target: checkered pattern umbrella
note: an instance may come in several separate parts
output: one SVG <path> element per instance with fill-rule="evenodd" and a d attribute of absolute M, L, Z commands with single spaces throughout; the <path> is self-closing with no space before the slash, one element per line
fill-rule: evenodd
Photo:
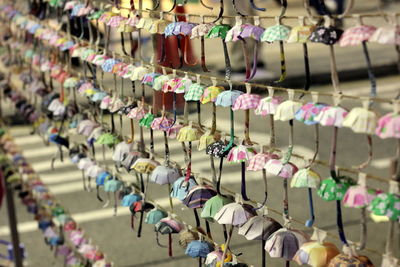
<path fill-rule="evenodd" d="M 359 26 L 351 27 L 344 31 L 339 41 L 339 43 L 341 47 L 350 46 L 354 46 L 359 45 L 363 42 L 367 42 L 376 30 L 376 27 L 369 25 L 361 25 Z"/>
<path fill-rule="evenodd" d="M 202 85 L 198 83 L 194 83 L 192 84 L 191 84 L 188 90 L 184 95 L 185 101 L 200 101 L 201 98 L 205 89 L 206 88 Z"/>
<path fill-rule="evenodd" d="M 291 29 L 289 26 L 281 25 L 282 24 L 277 24 L 266 29 L 262 35 L 261 36 L 261 41 L 267 42 L 284 41 L 288 39 Z"/>
<path fill-rule="evenodd" d="M 253 109 L 257 108 L 261 98 L 259 95 L 255 94 L 241 94 L 236 100 L 232 108 L 232 110 L 242 110 Z"/>

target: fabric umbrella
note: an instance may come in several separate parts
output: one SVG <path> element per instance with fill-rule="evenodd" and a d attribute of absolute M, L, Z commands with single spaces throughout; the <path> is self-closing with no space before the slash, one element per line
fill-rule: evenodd
<path fill-rule="evenodd" d="M 268 189 L 266 171 L 264 167 L 267 162 L 272 159 L 279 159 L 279 156 L 273 153 L 267 152 L 262 152 L 257 154 L 250 159 L 246 168 L 247 171 L 262 171 L 264 186 L 264 190 L 265 196 L 261 206 L 265 206 L 268 196 Z"/>
<path fill-rule="evenodd" d="M 219 195 L 216 195 L 207 200 L 204 204 L 202 210 L 201 214 L 201 218 L 208 220 L 211 222 L 214 222 L 214 218 L 217 212 L 219 212 L 222 208 L 224 206 L 234 201 L 232 197 L 228 197 Z"/>
<path fill-rule="evenodd" d="M 376 30 L 376 26 L 366 25 L 362 25 L 362 20 L 360 16 L 357 17 L 357 25 L 349 28 L 344 31 L 339 41 L 339 45 L 342 47 L 351 46 L 356 46 L 362 44 L 365 59 L 366 59 L 368 71 L 368 75 L 370 80 L 371 88 L 371 97 L 376 97 L 376 79 L 373 71 L 369 54 L 367 46 L 367 42 L 371 37 Z"/>
<path fill-rule="evenodd" d="M 246 162 L 250 160 L 257 152 L 252 147 L 246 146 L 242 144 L 242 145 L 237 146 L 232 148 L 229 152 L 228 156 L 227 157 L 228 162 L 237 163 L 241 163 L 241 193 L 244 200 L 249 200 L 246 193 L 246 185 L 245 178 L 246 166 Z"/>
<path fill-rule="evenodd" d="M 230 80 L 232 69 L 228 50 L 227 45 L 225 40 L 227 33 L 231 28 L 231 26 L 229 25 L 219 24 L 221 25 L 216 25 L 212 28 L 211 28 L 206 36 L 206 38 L 221 38 L 222 43 L 223 47 L 225 62 L 225 78 L 226 80 Z M 221 7 L 222 13 L 223 11 L 223 3 Z"/>
<path fill-rule="evenodd" d="M 262 258 L 262 262 L 261 267 L 265 267 L 265 251 L 264 247 L 267 239 L 272 234 L 283 227 L 279 223 L 271 218 L 265 215 L 261 216 L 256 216 L 252 217 L 244 224 L 239 227 L 238 235 L 244 235 L 247 240 L 261 240 Z"/>
<path fill-rule="evenodd" d="M 301 43 L 303 48 L 304 65 L 305 69 L 305 78 L 304 91 L 308 91 L 311 85 L 310 68 L 309 64 L 308 49 L 307 42 L 313 31 L 314 31 L 315 27 L 314 25 L 305 25 L 305 17 L 301 17 L 300 20 L 300 25 L 298 26 L 293 27 L 287 40 L 287 43 Z"/>
<path fill-rule="evenodd" d="M 205 50 L 205 37 L 209 32 L 215 25 L 216 24 L 210 23 L 204 23 L 204 21 L 202 21 L 202 23 L 192 28 L 191 37 L 189 38 L 193 39 L 196 38 L 200 38 L 201 56 L 201 65 L 204 72 L 209 72 L 206 65 Z"/>
<path fill-rule="evenodd" d="M 368 158 L 364 163 L 360 164 L 358 168 L 362 169 L 368 166 L 368 165 L 372 159 L 373 154 L 372 145 L 372 135 L 375 132 L 378 120 L 377 114 L 369 109 L 370 104 L 368 100 L 363 102 L 363 107 L 358 107 L 354 108 L 350 111 L 346 117 L 343 122 L 343 126 L 350 128 L 356 133 L 362 133 L 367 134 L 368 154 Z"/>
<path fill-rule="evenodd" d="M 303 244 L 309 241 L 309 237 L 305 233 L 298 230 L 283 228 L 274 232 L 267 240 L 265 245 L 265 249 L 269 254 L 273 258 L 284 258 L 287 262 L 292 260 L 299 249 Z"/>
<path fill-rule="evenodd" d="M 359 173 L 358 185 L 350 186 L 348 190 L 347 190 L 343 199 L 345 207 L 361 208 L 361 236 L 360 243 L 358 247 L 359 251 L 360 250 L 364 249 L 366 245 L 367 235 L 367 226 L 366 209 L 370 204 L 373 199 L 376 195 L 376 193 L 373 189 L 369 190 L 366 186 L 366 175 L 363 173 Z"/>
<path fill-rule="evenodd" d="M 228 248 L 231 240 L 234 226 L 238 226 L 243 224 L 249 220 L 252 217 L 257 215 L 252 206 L 248 204 L 243 204 L 241 195 L 237 194 L 236 197 L 235 202 L 224 205 L 214 216 L 214 220 L 220 224 L 227 224 L 232 225 L 229 232 L 225 243 L 225 247 Z M 221 260 L 222 261 L 225 259 L 226 253 L 225 249 Z M 223 262 L 220 263 L 223 264 Z"/>
<path fill-rule="evenodd" d="M 155 230 L 157 233 L 161 233 L 163 235 L 168 234 L 169 238 L 169 256 L 172 257 L 172 234 L 178 233 L 183 230 L 184 226 L 178 221 L 169 215 L 168 217 L 162 219 L 156 224 L 155 225 Z M 158 237 L 157 235 L 157 239 L 158 241 Z"/>
<path fill-rule="evenodd" d="M 291 28 L 287 26 L 281 24 L 281 17 L 277 17 L 277 24 L 266 29 L 262 35 L 261 36 L 261 41 L 271 43 L 278 41 L 279 43 L 280 50 L 281 64 L 281 75 L 279 79 L 276 83 L 279 83 L 285 80 L 286 76 L 286 65 L 285 61 L 284 42 L 288 39 Z"/>
<path fill-rule="evenodd" d="M 307 242 L 302 245 L 299 249 L 294 258 L 297 263 L 301 265 L 306 264 L 313 267 L 322 267 L 326 266 L 331 260 L 333 258 L 340 253 L 336 246 L 332 243 L 328 242 L 323 242 L 322 244 L 316 241 L 311 242 Z"/>
<path fill-rule="evenodd" d="M 321 43 L 327 45 L 329 45 L 330 49 L 330 58 L 331 76 L 332 84 L 336 93 L 341 93 L 339 86 L 339 81 L 336 62 L 334 49 L 334 45 L 340 38 L 343 33 L 343 30 L 335 28 L 332 24 L 333 20 L 328 16 L 324 16 L 325 21 L 325 25 L 316 27 L 309 38 L 311 42 Z"/>
<path fill-rule="evenodd" d="M 147 213 L 145 220 L 146 223 L 151 224 L 156 224 L 162 219 L 167 217 L 168 215 L 167 213 L 159 209 L 155 208 Z"/>
<path fill-rule="evenodd" d="M 291 182 L 291 187 L 302 188 L 308 188 L 309 203 L 310 211 L 310 219 L 304 224 L 308 227 L 312 227 L 313 224 L 315 219 L 313 200 L 312 193 L 312 188 L 316 189 L 320 187 L 319 186 L 321 179 L 320 175 L 308 167 L 309 168 L 302 169 L 298 171 L 295 173 Z"/>
<path fill-rule="evenodd" d="M 337 175 L 335 170 L 333 172 L 334 177 L 331 177 L 322 181 L 321 185 L 317 192 L 322 199 L 326 201 L 336 201 L 337 211 L 337 224 L 338 228 L 339 236 L 343 244 L 347 245 L 347 241 L 345 235 L 343 227 L 341 207 L 341 203 L 348 188 L 354 183 L 351 178 L 346 177 Z"/>

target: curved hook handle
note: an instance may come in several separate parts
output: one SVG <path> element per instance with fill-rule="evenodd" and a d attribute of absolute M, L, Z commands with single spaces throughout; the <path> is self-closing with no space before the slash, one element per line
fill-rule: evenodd
<path fill-rule="evenodd" d="M 232 0 L 232 4 L 234 9 L 237 14 L 243 17 L 247 16 L 246 15 L 240 12 L 237 7 L 236 2 L 236 0 Z"/>
<path fill-rule="evenodd" d="M 215 23 L 221 19 L 223 15 L 224 11 L 224 0 L 220 0 L 220 8 L 217 18 L 212 22 Z"/>
<path fill-rule="evenodd" d="M 160 5 L 160 2 L 162 1 L 158 0 L 156 2 L 156 4 L 153 9 L 148 9 L 146 10 L 154 11 L 158 9 Z"/>
<path fill-rule="evenodd" d="M 213 8 L 214 7 L 207 6 L 204 2 L 204 0 L 200 0 L 201 5 L 206 8 L 212 10 Z"/>
<path fill-rule="evenodd" d="M 255 5 L 254 0 L 250 0 L 251 7 L 256 10 L 261 11 L 266 11 L 266 8 L 262 8 L 258 7 Z"/>
<path fill-rule="evenodd" d="M 177 4 L 177 0 L 174 0 L 172 8 L 166 12 L 171 12 L 176 8 Z"/>

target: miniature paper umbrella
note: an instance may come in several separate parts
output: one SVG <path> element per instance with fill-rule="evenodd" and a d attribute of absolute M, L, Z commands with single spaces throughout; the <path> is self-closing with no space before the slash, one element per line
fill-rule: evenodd
<path fill-rule="evenodd" d="M 220 25 L 216 25 L 212 28 L 211 28 L 206 37 L 207 38 L 221 38 L 222 43 L 223 47 L 225 62 L 225 78 L 226 80 L 230 80 L 232 70 L 227 45 L 225 39 L 226 36 L 231 27 L 230 25 L 226 25 L 222 24 Z M 221 7 L 222 13 L 223 11 L 223 5 L 222 3 Z M 221 13 L 220 11 L 220 15 L 222 15 Z"/>
<path fill-rule="evenodd" d="M 201 215 L 201 218 L 214 222 L 214 218 L 217 213 L 222 209 L 222 207 L 228 204 L 233 202 L 232 198 L 219 195 L 216 195 L 206 201 L 202 209 Z"/>
<path fill-rule="evenodd" d="M 287 26 L 281 24 L 281 17 L 277 17 L 276 20 L 277 20 L 277 24 L 266 29 L 262 35 L 261 37 L 261 41 L 271 43 L 278 41 L 279 41 L 280 52 L 281 64 L 281 74 L 280 78 L 277 82 L 279 83 L 283 81 L 286 77 L 286 66 L 285 59 L 284 42 L 288 39 L 291 28 Z"/>
<path fill-rule="evenodd" d="M 315 218 L 313 201 L 312 192 L 312 188 L 316 189 L 319 188 L 319 185 L 321 181 L 321 178 L 319 174 L 309 168 L 305 168 L 300 170 L 295 173 L 292 179 L 291 183 L 291 187 L 300 188 L 308 188 L 309 203 L 310 211 L 310 219 L 304 224 L 308 227 L 311 227 L 313 225 Z"/>
<path fill-rule="evenodd" d="M 273 258 L 282 258 L 287 261 L 291 261 L 301 246 L 309 240 L 309 237 L 305 233 L 298 230 L 294 230 L 285 228 L 281 228 L 283 229 L 278 230 L 272 234 L 266 242 L 265 249 L 269 254 Z"/>
<path fill-rule="evenodd" d="M 332 258 L 339 254 L 339 250 L 337 248 L 334 244 L 329 242 L 325 242 L 321 243 L 317 241 L 310 241 L 312 242 L 307 242 L 302 245 L 299 249 L 294 258 L 295 261 L 300 265 L 306 264 L 313 267 L 325 267 L 330 262 Z"/>

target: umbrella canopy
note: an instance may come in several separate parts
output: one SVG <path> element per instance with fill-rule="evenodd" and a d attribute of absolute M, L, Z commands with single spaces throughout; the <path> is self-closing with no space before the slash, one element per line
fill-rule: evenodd
<path fill-rule="evenodd" d="M 168 75 L 161 75 L 154 79 L 153 88 L 154 90 L 159 91 L 160 91 L 165 83 L 171 79 L 172 79 L 172 76 Z"/>
<path fill-rule="evenodd" d="M 122 198 L 121 203 L 122 206 L 125 207 L 129 207 L 136 202 L 143 200 L 141 195 L 131 193 L 131 194 L 126 195 Z"/>
<path fill-rule="evenodd" d="M 161 219 L 155 226 L 155 231 L 156 231 L 162 234 L 166 234 L 179 233 L 184 227 L 180 222 L 170 217 L 168 217 Z"/>
<path fill-rule="evenodd" d="M 323 108 L 327 106 L 326 104 L 318 103 L 312 103 L 312 102 L 304 105 L 297 111 L 295 115 L 295 119 L 306 124 L 307 125 L 314 125 L 318 123 L 315 119 L 316 116 L 321 112 Z"/>
<path fill-rule="evenodd" d="M 145 174 L 150 174 L 156 167 L 160 165 L 160 163 L 154 160 L 146 158 L 138 158 L 133 164 L 131 167 L 131 169 L 136 171 L 137 172 Z"/>
<path fill-rule="evenodd" d="M 221 92 L 217 97 L 217 98 L 215 102 L 216 106 L 228 107 L 233 106 L 239 96 L 243 94 L 243 92 L 236 90 L 228 90 Z"/>
<path fill-rule="evenodd" d="M 259 153 L 257 154 L 249 160 L 248 165 L 246 169 L 248 171 L 258 171 L 262 170 L 267 162 L 272 159 L 279 159 L 279 157 L 277 154 L 271 153 Z"/>
<path fill-rule="evenodd" d="M 146 223 L 151 224 L 156 224 L 162 219 L 167 217 L 168 216 L 167 213 L 161 210 L 157 209 L 152 209 L 154 210 L 149 211 L 146 216 L 145 221 Z"/>
<path fill-rule="evenodd" d="M 299 25 L 292 28 L 289 36 L 287 40 L 287 43 L 306 43 L 314 30 L 315 30 L 315 26 L 313 25 Z"/>
<path fill-rule="evenodd" d="M 185 183 L 185 177 L 180 177 L 182 178 L 177 179 L 173 184 L 172 190 L 170 195 L 172 196 L 170 197 L 176 198 L 182 201 L 183 201 L 191 189 L 197 185 L 196 181 L 191 177 L 188 182 L 189 183 Z"/>
<path fill-rule="evenodd" d="M 392 220 L 396 221 L 400 219 L 400 199 L 398 195 L 391 193 L 381 193 L 376 196 L 372 201 L 370 207 L 369 207 L 372 212 L 374 215 L 385 216 L 389 217 Z"/>
<path fill-rule="evenodd" d="M 332 200 L 340 201 L 343 199 L 346 192 L 350 186 L 350 185 L 354 184 L 354 182 L 351 178 L 344 176 L 339 176 L 338 178 L 337 176 L 338 182 L 334 179 L 331 177 L 322 181 L 321 185 L 317 192 L 320 197 L 324 200 L 327 201 L 334 201 Z"/>
<path fill-rule="evenodd" d="M 351 110 L 345 118 L 343 122 L 343 126 L 346 127 L 350 128 L 356 133 L 363 133 L 372 135 L 375 132 L 377 124 L 378 119 L 376 113 L 365 108 L 361 107 L 356 107 Z"/>
<path fill-rule="evenodd" d="M 252 206 L 248 204 L 244 204 L 238 203 L 234 202 L 236 203 L 230 203 L 225 205 L 215 214 L 214 219 L 214 220 L 220 224 L 229 224 L 234 226 L 238 226 L 243 224 L 249 220 L 249 218 L 250 218 L 257 215 Z"/>
<path fill-rule="evenodd" d="M 340 253 L 337 247 L 333 243 L 327 242 L 320 243 L 316 241 L 310 241 L 312 242 L 307 242 L 302 245 L 295 255 L 294 260 L 300 265 L 306 264 L 313 267 L 325 267 L 331 260 L 333 258 Z"/>
<path fill-rule="evenodd" d="M 354 46 L 359 45 L 363 42 L 364 42 L 368 41 L 376 30 L 376 26 L 366 25 L 358 25 L 360 26 L 351 27 L 345 30 L 342 35 L 339 41 L 339 45 L 342 47 L 349 46 Z"/>
<path fill-rule="evenodd" d="M 166 117 L 162 116 L 163 117 L 155 118 L 153 121 L 151 125 L 151 129 L 156 130 L 167 131 L 171 126 L 172 128 L 173 122 L 174 124 L 173 120 L 170 119 Z"/>
<path fill-rule="evenodd" d="M 99 144 L 105 145 L 109 147 L 112 147 L 120 142 L 119 138 L 115 135 L 111 133 L 103 133 L 97 138 L 96 143 Z"/>
<path fill-rule="evenodd" d="M 229 152 L 227 158 L 228 162 L 239 163 L 243 162 L 248 161 L 256 155 L 257 153 L 253 147 L 251 147 L 243 145 L 239 145 L 237 146 L 232 148 Z"/>
<path fill-rule="evenodd" d="M 385 115 L 378 120 L 378 124 L 376 129 L 375 132 L 376 135 L 383 139 L 388 138 L 400 138 L 400 114 L 398 113 L 392 112 L 394 113 L 389 113 Z"/>
<path fill-rule="evenodd" d="M 194 83 L 190 85 L 184 96 L 185 101 L 200 101 L 205 89 L 205 86 L 200 84 L 201 83 Z"/>
<path fill-rule="evenodd" d="M 286 179 L 291 178 L 298 170 L 298 169 L 292 162 L 284 163 L 280 160 L 276 159 L 271 159 L 265 164 L 264 168 L 266 172 Z"/>
<path fill-rule="evenodd" d="M 319 114 L 313 120 L 317 122 L 321 125 L 326 126 L 333 126 L 341 128 L 343 126 L 343 122 L 345 118 L 348 114 L 347 110 L 339 106 L 325 106 L 327 107 L 323 107 Z"/>
<path fill-rule="evenodd" d="M 263 216 L 255 216 L 250 218 L 247 222 L 240 227 L 238 233 L 239 235 L 243 235 L 248 240 L 267 240 L 270 236 L 272 234 L 278 230 L 282 228 L 282 227 L 278 222 L 273 219 L 269 217 Z"/>
<path fill-rule="evenodd" d="M 339 254 L 333 258 L 326 267 L 346 267 L 350 266 L 355 267 L 375 267 L 368 257 L 360 255 L 361 256 L 352 256 L 345 254 Z"/>
<path fill-rule="evenodd" d="M 274 118 L 276 120 L 284 121 L 288 121 L 294 119 L 295 117 L 296 112 L 302 107 L 302 103 L 297 101 L 289 100 L 287 100 L 283 102 L 277 107 Z"/>
<path fill-rule="evenodd" d="M 373 34 L 368 41 L 372 42 L 376 42 L 380 44 L 389 45 L 400 45 L 400 25 L 389 25 L 387 26 L 379 27 Z"/>
<path fill-rule="evenodd" d="M 205 89 L 202 96 L 201 97 L 200 101 L 202 104 L 206 104 L 212 102 L 216 102 L 218 95 L 224 91 L 224 88 L 221 86 L 210 86 L 206 88 Z"/>
<path fill-rule="evenodd" d="M 141 120 L 140 118 L 139 125 L 147 128 L 150 128 L 154 119 L 155 119 L 155 116 L 153 114 L 149 113 L 147 113 Z"/>
<path fill-rule="evenodd" d="M 104 182 L 104 191 L 107 192 L 116 192 L 121 189 L 123 185 L 122 181 L 115 179 L 110 179 Z"/>
<path fill-rule="evenodd" d="M 226 150 L 226 148 L 228 145 L 224 142 L 220 140 L 211 144 L 206 148 L 206 152 L 208 155 L 212 155 L 215 157 L 220 157 L 218 158 L 226 157 L 228 154 L 230 150 Z"/>
<path fill-rule="evenodd" d="M 183 142 L 188 141 L 186 142 L 196 141 L 200 139 L 201 135 L 202 134 L 200 130 L 196 128 L 191 125 L 189 125 L 180 129 L 180 130 L 178 134 L 177 139 L 179 142 Z"/>
<path fill-rule="evenodd" d="M 247 94 L 242 94 L 239 96 L 238 97 L 234 103 L 232 110 L 236 111 L 237 110 L 241 110 L 256 109 L 258 106 L 261 99 L 260 95 L 256 94 L 252 94 L 246 93 Z"/>
<path fill-rule="evenodd" d="M 349 207 L 357 208 L 361 208 L 369 206 L 372 201 L 376 196 L 376 191 L 372 189 L 369 189 L 364 185 L 359 184 L 359 185 L 350 186 L 346 192 L 344 197 L 343 200 L 344 206 Z"/>
<path fill-rule="evenodd" d="M 161 74 L 154 72 L 150 73 L 145 74 L 141 82 L 143 82 L 141 83 L 147 85 L 151 87 L 154 85 L 154 81 L 157 77 L 161 76 Z"/>
<path fill-rule="evenodd" d="M 133 151 L 126 154 L 124 154 L 123 159 L 121 162 L 121 166 L 122 166 L 128 171 L 130 171 L 132 166 L 141 155 L 141 153 L 136 151 Z"/>
<path fill-rule="evenodd" d="M 300 188 L 315 188 L 315 189 L 319 188 L 320 183 L 321 179 L 320 175 L 316 172 L 309 168 L 304 168 L 306 169 L 301 169 L 295 173 L 291 181 L 291 187 Z"/>
<path fill-rule="evenodd" d="M 206 36 L 210 31 L 214 26 L 215 28 L 215 24 L 211 23 L 204 23 L 196 26 L 192 29 L 191 36 L 190 38 L 192 39 Z"/>
<path fill-rule="evenodd" d="M 285 228 L 281 228 L 283 229 L 278 230 L 271 235 L 267 241 L 265 245 L 265 249 L 269 254 L 273 258 L 282 258 L 288 261 L 292 260 L 296 253 L 302 245 L 308 241 L 309 237 L 305 233 L 298 230 L 293 230 Z"/>
<path fill-rule="evenodd" d="M 216 25 L 210 29 L 207 35 L 206 34 L 206 38 L 218 38 L 225 39 L 229 30 L 231 29 L 231 27 L 230 25 L 226 25 L 222 24 L 220 25 Z"/>
<path fill-rule="evenodd" d="M 180 169 L 167 166 L 159 165 L 152 172 L 152 174 L 150 178 L 150 181 L 161 185 L 174 183 L 181 175 L 179 170 Z"/>
<path fill-rule="evenodd" d="M 207 131 L 206 133 L 201 136 L 199 140 L 198 149 L 199 151 L 204 150 L 210 145 L 216 142 L 217 141 L 216 139 L 220 137 L 215 135 L 216 134 L 211 134 L 211 131 Z"/>
<path fill-rule="evenodd" d="M 278 107 L 282 102 L 284 98 L 280 97 L 269 96 L 260 100 L 260 101 L 256 109 L 255 110 L 255 114 L 258 115 L 264 116 L 271 115 L 275 114 Z"/>
<path fill-rule="evenodd" d="M 112 156 L 112 160 L 118 163 L 120 163 L 123 159 L 125 155 L 125 154 L 129 153 L 132 148 L 132 143 L 121 142 L 115 146 L 113 155 Z"/>
<path fill-rule="evenodd" d="M 202 211 L 200 217 L 209 221 L 213 222 L 214 220 L 215 215 L 222 209 L 222 207 L 230 203 L 234 202 L 233 198 L 227 197 L 220 195 L 216 195 L 206 201 L 202 209 Z"/>
<path fill-rule="evenodd" d="M 198 208 L 203 208 L 203 207 L 208 200 L 216 195 L 217 193 L 213 187 L 206 185 L 199 185 L 191 188 L 184 200 L 182 201 L 187 207 L 195 209 Z"/>
<path fill-rule="evenodd" d="M 185 253 L 187 255 L 194 258 L 198 257 L 202 258 L 206 258 L 209 253 L 213 251 L 214 247 L 212 244 L 206 241 L 203 241 L 195 240 L 191 242 L 190 242 L 187 247 Z"/>
<path fill-rule="evenodd" d="M 327 27 L 321 26 L 317 26 L 319 27 L 316 27 L 312 34 L 311 33 L 310 40 L 311 42 L 322 43 L 328 45 L 332 45 L 336 43 L 340 38 L 343 33 L 343 30 L 336 28 L 332 26 Z"/>
<path fill-rule="evenodd" d="M 267 28 L 261 36 L 261 41 L 265 42 L 269 42 L 271 43 L 277 41 L 284 41 L 288 39 L 291 29 L 289 26 L 281 25 L 282 24 L 278 24 Z"/>

